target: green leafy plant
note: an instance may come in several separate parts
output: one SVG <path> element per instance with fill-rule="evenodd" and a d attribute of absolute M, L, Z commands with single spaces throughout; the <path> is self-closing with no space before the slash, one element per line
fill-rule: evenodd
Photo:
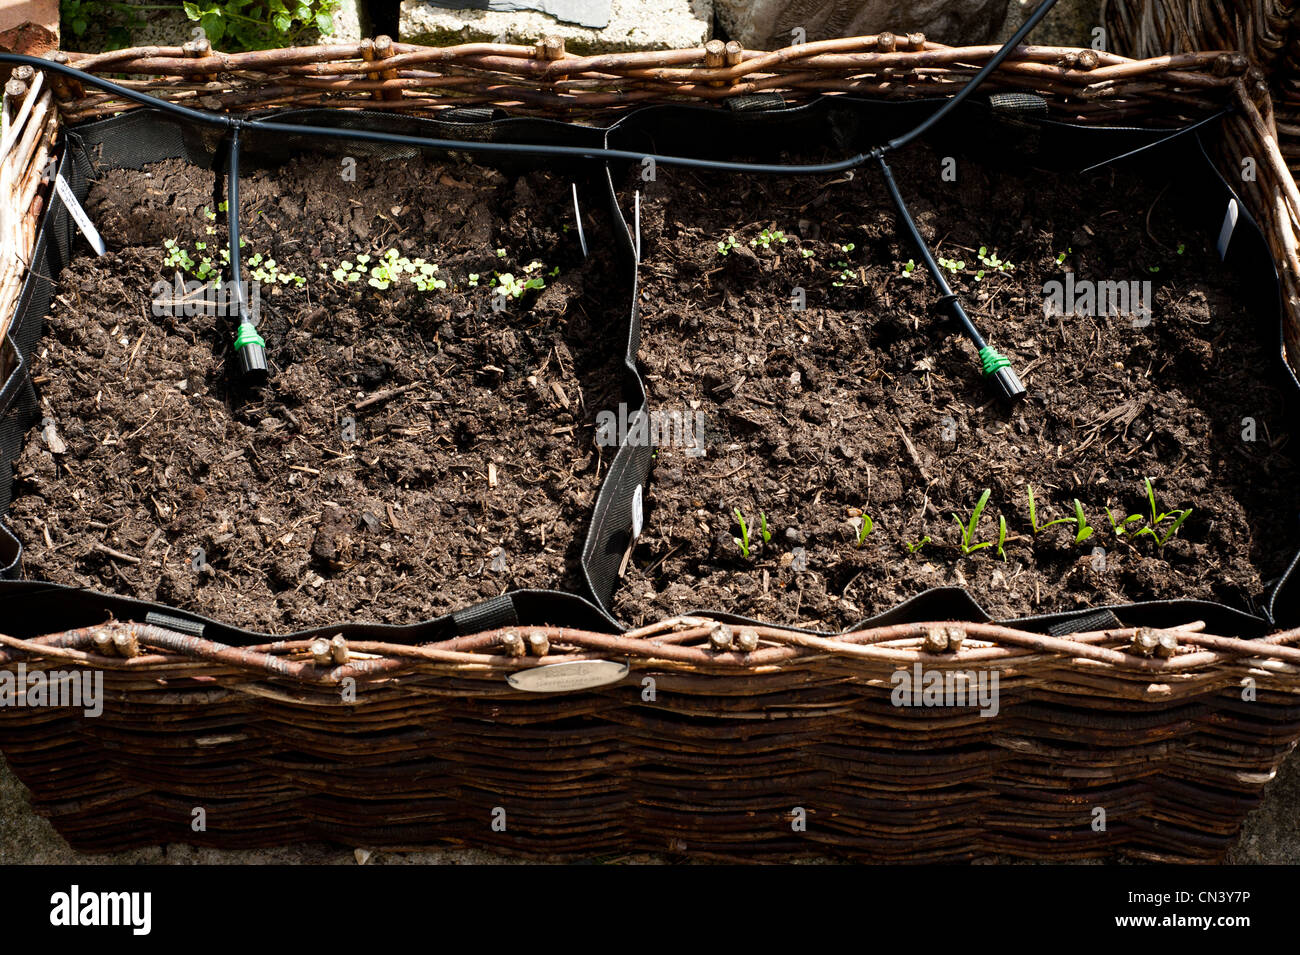
<path fill-rule="evenodd" d="M 991 542 L 974 543 L 978 524 L 991 493 L 990 489 L 985 489 L 979 499 L 968 520 L 964 522 L 959 515 L 953 512 L 952 517 L 957 524 L 961 532 L 960 546 L 963 554 L 968 555 L 980 549 L 993 546 Z"/>
<path fill-rule="evenodd" d="M 965 267 L 965 262 L 939 256 L 937 259 L 938 265 L 953 274 L 961 272 Z"/>
<path fill-rule="evenodd" d="M 999 515 L 999 528 L 995 554 L 1005 562 L 1007 558 L 1004 547 L 1007 537 L 1007 524 L 1004 516 Z"/>
<path fill-rule="evenodd" d="M 1055 261 L 1058 266 L 1063 264 L 1068 254 L 1072 253 L 1072 248 L 1067 247 L 1067 251 L 1057 254 Z"/>
<path fill-rule="evenodd" d="M 737 241 L 735 235 L 730 235 L 728 238 L 717 243 L 717 251 L 719 255 L 726 256 L 735 248 Z"/>
<path fill-rule="evenodd" d="M 756 238 L 751 239 L 749 243 L 751 247 L 760 247 L 764 249 L 769 249 L 775 243 L 785 244 L 788 240 L 786 234 L 780 230 L 771 230 L 765 227 Z"/>
<path fill-rule="evenodd" d="M 1150 522 L 1133 534 L 1135 538 L 1150 534 L 1161 550 L 1174 537 L 1192 512 L 1191 508 L 1163 512 L 1159 510 L 1152 481 L 1148 478 L 1143 479 L 1151 513 Z M 1158 529 L 1160 524 L 1167 520 L 1173 521 L 1168 531 L 1162 536 Z"/>
<path fill-rule="evenodd" d="M 306 285 L 306 279 L 294 273 L 281 271 L 275 259 L 266 257 L 259 252 L 249 257 L 248 262 L 250 277 L 260 282 L 277 283 L 284 285 L 293 284 L 298 287 Z"/>
<path fill-rule="evenodd" d="M 760 511 L 760 535 L 765 545 L 771 542 L 771 533 L 767 523 L 765 513 Z"/>
<path fill-rule="evenodd" d="M 925 544 L 930 543 L 932 539 L 928 534 L 916 542 L 906 543 L 906 545 L 909 554 L 914 554 L 921 550 Z"/>
<path fill-rule="evenodd" d="M 833 281 L 832 286 L 841 287 L 854 279 L 856 275 L 847 260 L 840 260 L 832 263 L 832 267 L 839 270 L 838 280 Z M 853 242 L 837 245 L 837 248 L 847 257 L 857 248 Z"/>
<path fill-rule="evenodd" d="M 739 548 L 743 556 L 748 559 L 751 555 L 751 542 L 748 524 L 739 508 L 734 508 L 733 512 L 740 526 L 741 536 L 733 538 L 733 540 Z"/>
<path fill-rule="evenodd" d="M 915 272 L 916 264 L 913 259 L 909 259 L 904 265 L 902 271 L 906 275 L 911 275 Z"/>
<path fill-rule="evenodd" d="M 800 254 L 803 258 L 810 258 L 815 256 L 815 251 L 811 249 L 804 248 L 799 250 Z"/>
<path fill-rule="evenodd" d="M 198 23 L 213 46 L 229 52 L 300 45 L 299 41 L 315 34 L 330 35 L 333 31 L 333 15 L 339 4 L 339 0 L 192 0 L 186 0 L 182 6 L 187 19 Z"/>
<path fill-rule="evenodd" d="M 874 531 L 875 527 L 874 523 L 871 517 L 864 511 L 861 515 L 856 543 L 856 547 L 860 549 L 863 545 L 867 537 Z"/>

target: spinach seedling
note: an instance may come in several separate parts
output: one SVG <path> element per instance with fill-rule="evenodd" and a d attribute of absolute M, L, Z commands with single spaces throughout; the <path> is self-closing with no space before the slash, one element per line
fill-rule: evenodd
<path fill-rule="evenodd" d="M 906 546 L 910 554 L 914 554 L 920 551 L 927 543 L 931 542 L 932 539 L 928 534 L 919 540 L 913 543 L 907 543 Z"/>
<path fill-rule="evenodd" d="M 1031 527 L 1035 537 L 1042 531 L 1057 524 L 1065 524 L 1069 523 L 1074 519 L 1067 517 L 1053 520 L 1041 525 L 1037 522 L 1036 503 L 1032 489 L 1032 485 L 1027 485 L 1027 491 L 1029 511 L 1031 520 Z"/>
<path fill-rule="evenodd" d="M 1088 523 L 1081 504 L 1078 499 L 1074 499 L 1076 530 L 1075 544 L 1081 543 L 1093 535 L 1094 529 Z"/>
<path fill-rule="evenodd" d="M 1141 520 L 1141 515 L 1135 514 L 1124 517 L 1117 523 L 1112 513 L 1109 508 L 1104 508 L 1113 533 L 1117 537 L 1125 536 L 1128 532 L 1127 525 L 1132 522 Z"/>
<path fill-rule="evenodd" d="M 760 534 L 764 544 L 769 544 L 772 536 L 765 516 L 765 513 L 760 511 Z"/>
<path fill-rule="evenodd" d="M 963 554 L 968 555 L 982 548 L 993 546 L 992 542 L 973 543 L 980 518 L 992 492 L 985 488 L 970 516 L 969 521 L 964 523 L 955 512 L 951 515 L 961 531 L 960 546 Z"/>
<path fill-rule="evenodd" d="M 1163 512 L 1159 511 L 1156 501 L 1153 485 L 1149 478 L 1143 478 L 1151 511 L 1151 522 L 1132 535 L 1136 538 L 1148 534 L 1156 541 L 1158 547 L 1163 548 L 1178 531 L 1187 518 L 1192 512 L 1192 508 Z M 1173 523 L 1167 533 L 1162 537 L 1156 528 L 1167 519 L 1173 519 Z"/>
<path fill-rule="evenodd" d="M 996 546 L 996 554 L 1006 563 L 1006 556 L 1004 547 L 1007 536 L 1007 526 L 1005 517 L 1000 515 L 999 518 L 999 525 L 998 538 Z"/>
<path fill-rule="evenodd" d="M 874 530 L 874 523 L 868 514 L 864 511 L 861 516 L 861 520 L 857 537 L 856 547 L 860 549 L 863 545 L 866 539 Z"/>
<path fill-rule="evenodd" d="M 734 514 L 739 524 L 741 532 L 741 536 L 733 539 L 739 548 L 743 556 L 748 559 L 751 555 L 751 546 L 750 535 L 748 526 L 740 509 L 735 507 Z"/>

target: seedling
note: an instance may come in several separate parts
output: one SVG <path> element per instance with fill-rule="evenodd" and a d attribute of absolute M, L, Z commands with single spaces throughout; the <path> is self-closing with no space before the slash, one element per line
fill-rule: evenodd
<path fill-rule="evenodd" d="M 1143 478 L 1151 512 L 1151 522 L 1132 535 L 1136 538 L 1148 534 L 1153 538 L 1161 549 L 1173 538 L 1187 518 L 1192 512 L 1192 508 L 1165 512 L 1160 512 L 1157 504 L 1152 481 L 1148 478 Z M 1162 537 L 1157 529 L 1161 523 L 1171 518 L 1173 522 L 1166 534 Z"/>
<path fill-rule="evenodd" d="M 737 241 L 735 235 L 730 235 L 728 238 L 717 243 L 717 253 L 724 256 L 728 255 L 735 246 Z"/>
<path fill-rule="evenodd" d="M 1094 529 L 1088 525 L 1081 503 L 1078 499 L 1074 499 L 1076 529 L 1075 544 L 1081 543 L 1093 535 Z"/>
<path fill-rule="evenodd" d="M 912 275 L 915 271 L 916 265 L 913 259 L 909 259 L 902 269 L 904 275 Z"/>
<path fill-rule="evenodd" d="M 1006 556 L 1004 547 L 1007 536 L 1007 524 L 1004 516 L 999 515 L 999 525 L 998 538 L 996 546 L 996 554 L 1005 562 Z"/>
<path fill-rule="evenodd" d="M 741 536 L 733 539 L 739 548 L 743 556 L 748 559 L 751 555 L 750 536 L 748 526 L 742 513 L 739 508 L 734 508 L 733 512 L 739 524 L 741 532 Z"/>
<path fill-rule="evenodd" d="M 524 281 L 520 281 L 512 273 L 497 273 L 489 284 L 494 286 L 496 293 L 517 299 L 522 297 L 528 289 L 539 289 L 545 287 L 544 279 L 538 277 L 530 278 Z"/>
<path fill-rule="evenodd" d="M 810 258 L 815 256 L 815 251 L 811 249 L 805 249 L 800 249 L 800 255 L 804 258 Z"/>
<path fill-rule="evenodd" d="M 766 520 L 765 513 L 760 511 L 760 534 L 764 544 L 770 543 L 771 537 L 770 529 Z"/>
<path fill-rule="evenodd" d="M 940 266 L 954 275 L 962 271 L 965 267 L 965 262 L 939 256 L 937 261 Z"/>
<path fill-rule="evenodd" d="M 963 554 L 967 556 L 976 551 L 983 548 L 993 546 L 992 542 L 973 543 L 980 518 L 991 493 L 990 489 L 985 489 L 979 499 L 967 522 L 963 522 L 961 518 L 955 513 L 951 515 L 961 531 L 960 546 Z"/>
<path fill-rule="evenodd" d="M 772 230 L 764 228 L 756 238 L 750 240 L 750 247 L 761 247 L 768 250 L 775 243 L 785 244 L 788 240 L 786 234 L 780 230 Z"/>
<path fill-rule="evenodd" d="M 1057 254 L 1055 261 L 1058 266 L 1063 264 L 1068 254 L 1072 253 L 1072 248 L 1067 247 L 1067 251 Z"/>
<path fill-rule="evenodd" d="M 909 553 L 914 554 L 920 551 L 927 543 L 931 542 L 932 538 L 928 535 L 915 542 L 906 544 Z"/>
<path fill-rule="evenodd" d="M 1067 517 L 1050 521 L 1040 526 L 1037 520 L 1036 503 L 1032 489 L 1032 485 L 1027 485 L 1027 491 L 1029 511 L 1031 519 L 1031 527 L 1035 537 L 1042 531 L 1057 524 L 1063 524 L 1070 523 L 1073 518 Z"/>
<path fill-rule="evenodd" d="M 832 263 L 832 267 L 839 270 L 839 280 L 831 282 L 834 287 L 841 287 L 855 278 L 856 274 L 852 269 L 847 261 L 842 260 Z M 847 243 L 836 246 L 846 257 L 857 248 L 854 243 Z"/>
<path fill-rule="evenodd" d="M 978 251 L 979 262 L 986 268 L 978 270 L 975 277 L 978 281 L 983 278 L 987 270 L 992 270 L 1004 273 L 1014 271 L 1014 265 L 1007 261 L 1000 259 L 996 253 L 989 253 L 987 247 L 981 246 Z"/>
<path fill-rule="evenodd" d="M 874 522 L 867 513 L 863 512 L 861 516 L 857 538 L 856 547 L 860 549 L 863 545 L 866 539 L 874 530 Z"/>
<path fill-rule="evenodd" d="M 1135 514 L 1126 516 L 1117 523 L 1112 513 L 1109 508 L 1105 509 L 1113 534 L 1117 537 L 1125 536 L 1128 532 L 1127 525 L 1132 522 L 1141 520 L 1141 515 Z"/>

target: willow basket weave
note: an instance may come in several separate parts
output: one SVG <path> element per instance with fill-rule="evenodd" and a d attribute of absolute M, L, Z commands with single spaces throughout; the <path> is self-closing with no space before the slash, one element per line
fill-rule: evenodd
<path fill-rule="evenodd" d="M 1211 861 L 1221 858 L 1300 732 L 1300 630 L 1253 639 L 1211 634 L 1194 618 L 1173 629 L 1109 629 L 1056 637 L 995 625 L 938 621 L 879 627 L 827 638 L 775 627 L 732 625 L 705 618 L 676 618 L 620 635 L 552 627 L 498 629 L 417 646 L 340 640 L 233 647 L 151 626 L 118 622 L 26 640 L 0 635 L 0 669 L 103 670 L 109 704 L 96 720 L 62 708 L 0 708 L 0 746 L 42 812 L 76 848 L 95 852 L 177 840 L 236 848 L 326 838 L 373 847 L 461 843 L 537 855 L 657 850 L 723 857 L 769 858 L 830 852 L 881 860 L 955 860 L 997 853 L 1044 859 L 1126 854 L 1145 859 Z M 766 54 L 719 43 L 694 50 L 574 58 L 546 39 L 533 48 L 488 44 L 432 49 L 386 42 L 221 56 L 198 46 L 62 56 L 67 62 L 186 104 L 233 111 L 323 104 L 430 114 L 453 106 L 492 105 L 513 112 L 593 119 L 653 101 L 713 101 L 774 90 L 790 101 L 838 91 L 888 98 L 950 94 L 992 55 L 994 47 L 947 48 L 914 36 L 881 35 L 812 43 Z M 1263 146 L 1272 122 L 1267 90 L 1251 79 L 1242 53 L 1202 52 L 1139 61 L 1089 50 L 1023 47 L 993 75 L 988 89 L 1038 91 L 1056 117 L 1082 123 L 1177 126 L 1235 104 L 1223 161 L 1262 156 L 1253 212 L 1262 219 L 1296 191 L 1285 165 Z M 973 706 L 906 708 L 893 705 L 894 675 L 918 664 L 930 673 L 998 676 L 1000 714 L 988 720 Z M 511 688 L 509 674 L 546 664 L 591 659 L 626 662 L 630 673 L 617 685 L 565 694 L 532 694 Z M 62 79 L 51 83 L 65 121 L 109 115 L 129 106 Z M 1269 235 L 1279 264 L 1295 250 L 1277 230 Z M 207 829 L 193 831 L 194 806 L 205 807 Z"/>

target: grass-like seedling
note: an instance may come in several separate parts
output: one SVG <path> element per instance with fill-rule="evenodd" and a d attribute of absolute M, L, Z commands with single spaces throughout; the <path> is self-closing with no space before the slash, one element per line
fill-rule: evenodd
<path fill-rule="evenodd" d="M 1104 508 L 1113 533 L 1116 537 L 1120 537 L 1125 536 L 1128 532 L 1127 525 L 1132 522 L 1142 520 L 1141 515 L 1135 514 L 1123 517 L 1120 521 L 1116 522 L 1115 518 L 1109 508 Z"/>
<path fill-rule="evenodd" d="M 1004 547 L 1007 536 L 1007 524 L 1004 516 L 999 515 L 999 528 L 995 554 L 1005 562 L 1007 558 Z"/>
<path fill-rule="evenodd" d="M 740 509 L 736 508 L 732 510 L 739 524 L 741 532 L 741 536 L 733 539 L 744 557 L 748 559 L 751 555 L 751 545 L 749 529 L 748 525 Z"/>
<path fill-rule="evenodd" d="M 1168 512 L 1161 512 L 1158 507 L 1152 481 L 1148 478 L 1144 478 L 1144 483 L 1151 511 L 1151 522 L 1136 532 L 1133 536 L 1138 537 L 1149 534 L 1161 549 L 1172 539 L 1192 512 L 1192 508 L 1181 509 Z M 1174 520 L 1168 531 L 1162 536 L 1158 530 L 1159 525 L 1169 519 Z"/>
<path fill-rule="evenodd" d="M 772 536 L 766 519 L 765 513 L 760 511 L 760 535 L 764 544 L 769 544 Z"/>
<path fill-rule="evenodd" d="M 749 243 L 751 247 L 760 247 L 764 249 L 768 249 L 775 243 L 785 244 L 789 240 L 784 232 L 780 230 L 771 230 L 765 227 L 756 238 L 751 239 Z"/>
<path fill-rule="evenodd" d="M 873 521 L 865 511 L 862 513 L 857 538 L 856 547 L 860 549 L 863 545 L 866 539 L 874 530 L 875 525 Z"/>
<path fill-rule="evenodd" d="M 980 549 L 993 546 L 993 542 L 974 543 L 978 524 L 991 493 L 990 489 L 985 489 L 979 499 L 968 520 L 964 522 L 955 512 L 951 516 L 957 524 L 961 532 L 960 545 L 963 555 L 969 555 Z"/>
<path fill-rule="evenodd" d="M 1057 524 L 1066 524 L 1072 522 L 1073 518 L 1067 517 L 1053 520 L 1041 525 L 1038 523 L 1037 516 L 1036 502 L 1032 489 L 1032 485 L 1027 485 L 1027 492 L 1029 512 L 1031 520 L 1031 528 L 1035 536 L 1044 530 Z"/>
<path fill-rule="evenodd" d="M 1093 535 L 1094 529 L 1088 523 L 1081 504 L 1078 499 L 1074 499 L 1076 530 L 1075 543 L 1081 543 Z"/>
<path fill-rule="evenodd" d="M 932 538 L 928 535 L 924 535 L 920 540 L 906 544 L 909 554 L 914 554 L 920 551 L 927 543 L 931 542 Z"/>

